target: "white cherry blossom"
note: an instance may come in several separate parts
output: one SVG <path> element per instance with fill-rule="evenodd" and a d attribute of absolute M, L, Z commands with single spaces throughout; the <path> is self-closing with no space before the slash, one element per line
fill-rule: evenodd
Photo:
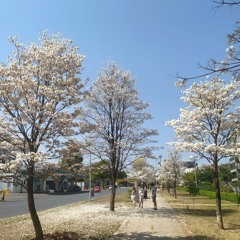
<path fill-rule="evenodd" d="M 217 205 L 217 221 L 220 228 L 223 228 L 221 208 L 221 203 L 220 188 L 218 176 L 218 164 L 221 159 L 231 156 L 235 156 L 239 154 L 239 145 L 236 140 L 239 133 L 240 116 L 238 106 L 240 95 L 239 81 L 233 80 L 228 83 L 218 78 L 214 78 L 211 80 L 206 80 L 205 82 L 195 83 L 183 92 L 184 95 L 181 99 L 189 105 L 185 108 L 180 110 L 180 118 L 166 122 L 166 125 L 172 127 L 176 133 L 175 142 L 169 143 L 169 145 L 175 146 L 178 151 L 194 152 L 196 154 L 201 158 L 208 160 L 213 165 L 215 173 L 215 181 Z"/>
<path fill-rule="evenodd" d="M 79 49 L 72 44 L 72 40 L 62 38 L 60 34 L 49 35 L 46 31 L 40 35 L 40 44 L 32 43 L 25 45 L 18 42 L 16 37 L 10 37 L 9 41 L 14 45 L 15 49 L 13 56 L 9 56 L 7 62 L 0 65 L 0 136 L 0 142 L 4 142 L 8 144 L 8 149 L 14 149 L 15 152 L 10 161 L 6 166 L 13 173 L 21 172 L 23 165 L 27 171 L 26 178 L 27 182 L 26 186 L 28 193 L 29 208 L 34 225 L 37 239 L 42 239 L 42 230 L 34 204 L 34 200 L 32 190 L 35 164 L 44 164 L 47 158 L 46 153 L 53 153 L 60 145 L 60 139 L 68 138 L 76 132 L 77 123 L 76 118 L 80 112 L 78 104 L 82 101 L 83 95 L 83 89 L 85 82 L 80 79 L 79 74 L 81 73 L 84 56 L 78 53 Z M 1 148 L 7 148 L 2 143 Z"/>
<path fill-rule="evenodd" d="M 158 134 L 155 129 L 146 129 L 143 125 L 145 121 L 151 119 L 151 115 L 147 110 L 149 106 L 139 99 L 138 92 L 135 87 L 136 79 L 127 71 L 121 70 L 114 62 L 110 62 L 107 67 L 102 70 L 90 90 L 85 101 L 87 111 L 85 117 L 83 124 L 84 127 L 88 133 L 85 137 L 86 141 L 86 144 L 92 147 L 88 150 L 106 163 L 112 173 L 112 184 L 115 184 L 117 173 L 133 161 L 134 161 L 137 156 L 146 157 L 151 157 L 153 147 L 149 144 L 156 142 L 151 138 Z M 114 202 L 115 194 L 113 192 L 110 209 L 114 212 Z M 115 191 L 114 187 L 112 191 Z"/>

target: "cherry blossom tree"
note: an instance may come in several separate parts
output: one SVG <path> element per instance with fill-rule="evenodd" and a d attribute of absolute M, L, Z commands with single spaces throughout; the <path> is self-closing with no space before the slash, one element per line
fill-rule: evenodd
<path fill-rule="evenodd" d="M 172 120 L 166 123 L 166 125 L 173 127 L 176 133 L 176 141 L 169 144 L 175 146 L 177 151 L 181 151 L 192 152 L 198 155 L 200 158 L 205 159 L 214 167 L 214 178 L 216 194 L 216 207 L 217 221 L 219 228 L 223 229 L 223 225 L 221 205 L 220 185 L 219 184 L 218 165 L 219 161 L 225 157 L 238 155 L 240 152 L 240 145 L 235 140 L 239 127 L 240 111 L 239 107 L 235 105 L 240 96 L 239 85 L 238 81 L 233 80 L 232 82 L 226 83 L 222 80 L 218 78 L 214 78 L 211 80 L 206 80 L 205 82 L 195 83 L 188 89 L 182 92 L 185 96 L 181 99 L 188 105 L 185 109 L 180 109 L 180 118 Z"/>
<path fill-rule="evenodd" d="M 15 48 L 12 58 L 9 55 L 8 62 L 0 64 L 0 139 L 6 146 L 14 149 L 15 160 L 9 162 L 5 165 L 15 176 L 24 169 L 27 171 L 27 180 L 24 186 L 27 190 L 29 210 L 36 234 L 36 239 L 43 239 L 43 231 L 35 207 L 33 192 L 33 184 L 36 164 L 45 165 L 46 160 L 60 144 L 59 138 L 69 137 L 75 133 L 74 127 L 78 126 L 75 120 L 81 111 L 76 107 L 82 100 L 82 89 L 85 83 L 80 80 L 79 75 L 82 69 L 82 64 L 84 57 L 78 53 L 79 48 L 72 44 L 72 40 L 62 38 L 60 34 L 49 35 L 46 31 L 40 34 L 40 44 L 32 43 L 25 45 L 18 42 L 16 38 L 8 38 Z"/>
<path fill-rule="evenodd" d="M 170 152 L 169 150 L 169 156 L 163 162 L 160 169 L 160 173 L 158 177 L 158 179 L 168 187 L 168 189 L 171 188 L 173 189 L 173 195 L 176 200 L 177 196 L 176 189 L 178 183 L 180 182 L 182 161 L 181 162 L 181 157 L 180 153 L 175 150 L 171 150 Z"/>
<path fill-rule="evenodd" d="M 14 148 L 0 137 L 0 163 L 3 163 L 4 164 L 9 161 L 13 159 L 14 159 Z M 7 137 L 5 134 L 5 138 Z"/>
<path fill-rule="evenodd" d="M 154 167 L 148 163 L 147 163 L 146 159 L 142 158 L 137 158 L 132 164 L 130 170 L 129 168 L 127 174 L 128 178 L 133 178 L 139 180 L 137 181 L 146 182 L 154 182 L 156 181 L 156 177 L 157 171 Z"/>
<path fill-rule="evenodd" d="M 66 142 L 66 147 L 62 148 L 59 152 L 60 156 L 60 161 L 58 165 L 60 166 L 60 168 L 71 172 L 79 174 L 83 174 L 85 171 L 84 165 L 83 162 L 83 155 L 79 147 L 73 144 L 72 145 L 70 140 L 67 144 Z"/>
<path fill-rule="evenodd" d="M 86 137 L 86 142 L 92 147 L 88 150 L 101 160 L 105 161 L 111 172 L 112 185 L 114 186 L 115 184 L 117 173 L 133 161 L 138 156 L 146 157 L 151 157 L 153 147 L 149 144 L 155 141 L 151 140 L 153 136 L 157 135 L 157 131 L 151 129 L 149 130 L 143 127 L 144 121 L 151 119 L 151 115 L 146 110 L 149 106 L 138 98 L 138 92 L 135 87 L 136 80 L 129 72 L 122 70 L 114 63 L 110 62 L 106 68 L 102 70 L 90 90 L 85 102 L 87 110 L 85 120 L 83 125 L 88 129 L 89 133 Z M 112 193 L 110 203 L 110 210 L 114 212 L 115 200 L 115 188 L 112 188 Z"/>

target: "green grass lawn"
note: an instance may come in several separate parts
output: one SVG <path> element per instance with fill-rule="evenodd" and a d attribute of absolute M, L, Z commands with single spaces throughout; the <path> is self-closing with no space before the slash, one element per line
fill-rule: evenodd
<path fill-rule="evenodd" d="M 188 192 L 177 192 L 177 199 L 175 199 L 166 192 L 164 191 L 160 193 L 166 200 L 169 204 L 175 211 L 178 216 L 181 223 L 186 225 L 196 237 L 195 239 L 198 239 L 197 236 L 205 236 L 204 240 L 205 239 L 219 239 L 240 240 L 240 206 L 236 204 L 226 201 L 222 201 L 222 209 L 224 226 L 225 230 L 220 230 L 217 225 L 216 220 L 216 210 L 215 199 L 210 199 L 206 197 L 198 195 L 194 197 L 190 196 Z"/>

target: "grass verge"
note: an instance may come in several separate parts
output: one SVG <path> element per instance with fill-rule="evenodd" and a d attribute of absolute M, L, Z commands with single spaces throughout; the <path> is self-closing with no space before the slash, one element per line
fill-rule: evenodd
<path fill-rule="evenodd" d="M 178 192 L 177 199 L 175 199 L 166 192 L 164 190 L 161 194 L 172 208 L 173 208 L 178 216 L 179 221 L 183 224 L 193 233 L 194 239 L 198 239 L 197 235 L 198 236 L 204 236 L 200 238 L 203 239 L 240 240 L 240 206 L 236 204 L 226 201 L 222 201 L 222 209 L 224 226 L 224 230 L 219 229 L 217 225 L 216 218 L 216 214 L 215 199 L 210 199 L 206 197 L 198 195 L 193 197 L 186 192 Z"/>

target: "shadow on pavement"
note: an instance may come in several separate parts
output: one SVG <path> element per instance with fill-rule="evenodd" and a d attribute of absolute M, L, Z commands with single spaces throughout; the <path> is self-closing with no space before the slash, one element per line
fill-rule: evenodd
<path fill-rule="evenodd" d="M 148 217 L 156 216 L 156 215 L 162 218 L 175 218 L 175 212 L 174 210 L 169 208 L 163 207 L 158 208 L 158 210 L 153 210 L 155 209 L 147 207 L 145 208 L 140 208 L 136 207 L 132 209 L 131 213 L 131 217 L 137 216 Z M 129 212 L 129 208 L 118 210 L 116 207 L 116 214 L 121 215 L 119 216 L 124 216 L 128 217 L 130 213 Z"/>
<path fill-rule="evenodd" d="M 140 240 L 144 239 L 155 240 L 168 240 L 172 239 L 177 240 L 212 240 L 215 238 L 212 238 L 204 236 L 196 235 L 198 236 L 186 237 L 182 237 L 174 236 L 176 237 L 160 236 L 155 236 L 151 234 L 147 233 L 134 233 L 130 234 L 119 234 L 109 238 L 106 240 Z"/>
<path fill-rule="evenodd" d="M 58 192 L 48 193 L 46 194 L 53 195 L 72 195 L 86 193 L 90 192 L 88 191 L 80 191 L 72 192 L 74 191 L 70 192 L 72 191 L 69 191 L 65 192 Z"/>
<path fill-rule="evenodd" d="M 148 233 L 134 233 L 130 234 L 122 234 L 116 235 L 106 239 L 107 240 L 140 240 L 144 239 L 155 240 L 173 240 L 171 239 L 180 240 L 213 240 L 213 238 L 198 235 L 193 237 L 177 237 L 179 236 L 174 237 L 162 236 L 163 237 L 154 236 Z M 81 236 L 74 232 L 62 232 L 64 233 L 57 232 L 59 233 L 52 234 L 48 234 L 44 236 L 44 239 L 49 240 L 72 239 L 71 240 L 82 240 L 86 239 L 81 237 Z M 90 237 L 89 240 L 98 240 L 99 238 L 94 237 Z"/>

